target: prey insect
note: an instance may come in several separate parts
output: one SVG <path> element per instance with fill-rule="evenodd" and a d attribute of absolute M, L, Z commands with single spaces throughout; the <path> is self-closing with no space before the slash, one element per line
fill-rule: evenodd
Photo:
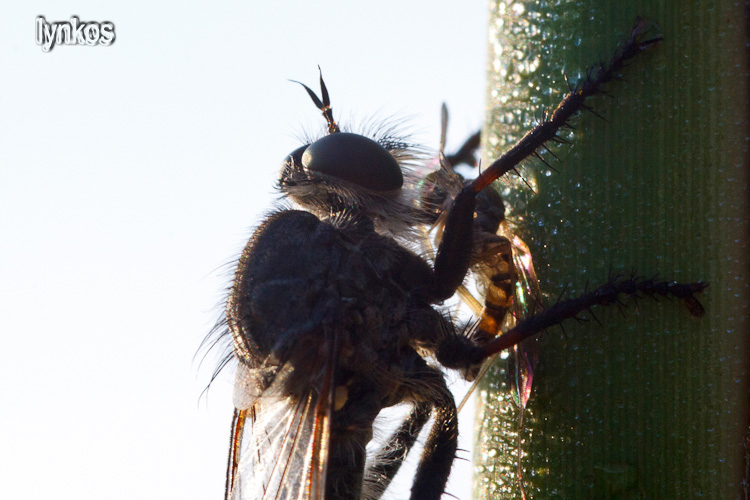
<path fill-rule="evenodd" d="M 510 322 L 506 318 L 523 297 L 515 291 L 523 272 L 523 246 L 501 234 L 504 221 L 502 203 L 488 187 L 550 141 L 558 140 L 558 131 L 634 57 L 661 39 L 647 38 L 645 24 L 640 20 L 608 64 L 593 71 L 569 92 L 556 109 L 509 150 L 470 182 L 455 176 L 445 158 L 435 173 L 419 179 L 412 168 L 424 159 L 419 150 L 387 129 L 378 131 L 373 138 L 347 131 L 335 121 L 322 75 L 320 95 L 302 85 L 326 119 L 326 134 L 292 152 L 282 164 L 278 185 L 282 194 L 299 208 L 282 208 L 263 220 L 240 257 L 226 307 L 226 320 L 217 327 L 219 338 L 230 338 L 234 349 L 221 366 L 233 359 L 237 362 L 233 420 L 225 497 L 229 499 L 296 499 L 337 500 L 381 497 L 429 420 L 433 419 L 411 488 L 411 500 L 438 500 L 443 493 L 457 449 L 457 407 L 440 368 L 457 370 L 467 379 L 475 378 L 491 356 L 597 305 L 616 305 L 622 296 L 665 295 L 685 300 L 694 316 L 703 311 L 694 295 L 706 286 L 700 283 L 682 284 L 632 278 L 614 279 L 595 290 Z M 484 281 L 484 304 L 477 304 L 478 321 L 459 326 L 441 304 L 458 292 L 470 272 Z M 402 403 L 411 405 L 411 412 L 378 450 L 368 456 L 366 447 L 373 437 L 373 423 L 383 409 Z M 425 227 L 437 227 L 439 238 L 434 256 L 418 254 Z"/>

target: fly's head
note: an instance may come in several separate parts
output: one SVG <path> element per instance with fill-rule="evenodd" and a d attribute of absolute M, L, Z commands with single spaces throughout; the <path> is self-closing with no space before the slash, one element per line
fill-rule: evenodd
<path fill-rule="evenodd" d="M 388 233 L 399 233 L 412 228 L 423 220 L 422 212 L 416 209 L 413 201 L 417 182 L 409 166 L 422 158 L 418 149 L 395 134 L 392 126 L 376 129 L 371 137 L 361 134 L 343 131 L 333 117 L 327 90 L 321 76 L 321 100 L 308 86 L 301 84 L 327 120 L 327 134 L 298 148 L 288 155 L 282 165 L 278 185 L 281 192 L 303 208 L 323 219 L 334 220 L 339 223 L 360 221 L 364 219 L 372 221 L 378 231 Z"/>

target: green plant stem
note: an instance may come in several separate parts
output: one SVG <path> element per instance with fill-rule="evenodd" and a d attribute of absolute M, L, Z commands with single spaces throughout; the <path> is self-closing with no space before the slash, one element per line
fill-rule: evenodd
<path fill-rule="evenodd" d="M 545 299 L 553 303 L 561 292 L 571 297 L 606 281 L 611 271 L 686 282 L 705 281 L 712 285 L 699 297 L 708 312 L 698 321 L 677 301 L 646 299 L 626 302 L 626 309 L 595 310 L 597 321 L 567 324 L 543 335 L 530 403 L 520 429 L 518 412 L 508 398 L 504 366 L 500 362 L 481 388 L 477 426 L 475 499 L 523 498 L 515 468 L 519 455 L 527 498 L 626 499 L 743 498 L 745 474 L 745 441 L 750 421 L 749 243 L 750 225 L 748 206 L 750 128 L 747 3 L 724 0 L 617 2 L 586 0 L 575 2 L 491 2 L 486 162 L 497 156 L 567 92 L 566 75 L 574 82 L 591 64 L 607 60 L 639 14 L 657 23 L 665 41 L 652 51 L 639 56 L 623 71 L 623 79 L 606 86 L 613 97 L 597 96 L 589 103 L 604 120 L 585 112 L 574 121 L 575 129 L 565 135 L 573 144 L 550 147 L 560 160 L 544 154 L 559 174 L 532 160 L 522 172 L 534 193 L 516 179 L 506 179 L 505 192 L 517 230 L 530 246 Z"/>

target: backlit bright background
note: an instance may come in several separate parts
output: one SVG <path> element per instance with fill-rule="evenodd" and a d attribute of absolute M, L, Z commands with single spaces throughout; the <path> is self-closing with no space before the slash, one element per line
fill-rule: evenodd
<path fill-rule="evenodd" d="M 0 350 L 0 497 L 8 499 L 221 499 L 231 414 L 231 374 L 225 374 L 201 397 L 217 359 L 209 358 L 201 368 L 195 353 L 217 316 L 227 282 L 221 266 L 236 257 L 252 231 L 278 198 L 272 189 L 281 160 L 297 146 L 301 130 L 317 128 L 323 120 L 303 90 L 286 79 L 298 79 L 317 89 L 317 64 L 322 67 L 338 118 L 401 115 L 428 146 L 437 147 L 440 103 L 446 101 L 451 111 L 449 145 L 456 146 L 482 123 L 486 42 L 486 5 L 482 2 L 195 2 L 71 2 L 7 2 L 0 11 L 0 327 L 3 340 Z M 117 39 L 110 47 L 60 46 L 45 54 L 34 40 L 35 17 L 42 14 L 49 21 L 112 21 Z M 469 463 L 465 461 L 449 491 L 468 500 Z M 470 437 L 471 421 L 463 414 L 463 436 Z"/>

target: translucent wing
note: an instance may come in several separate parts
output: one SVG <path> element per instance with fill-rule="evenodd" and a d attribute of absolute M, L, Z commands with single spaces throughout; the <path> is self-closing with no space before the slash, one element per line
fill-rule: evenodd
<path fill-rule="evenodd" d="M 259 395 L 254 394 L 253 388 L 257 386 L 258 377 L 268 375 L 239 365 L 235 384 L 235 416 L 233 424 L 227 477 L 226 500 L 323 500 L 325 495 L 326 473 L 331 416 L 333 363 L 330 363 L 319 391 L 311 388 L 301 397 L 295 397 L 284 394 L 284 389 L 292 370 L 290 366 L 283 367 L 274 377 L 270 386 Z"/>
<path fill-rule="evenodd" d="M 506 237 L 511 242 L 512 260 L 516 277 L 510 310 L 505 316 L 499 335 L 512 328 L 526 317 L 531 316 L 542 309 L 541 292 L 535 272 L 529 248 L 522 239 L 511 232 L 505 221 L 500 226 L 498 235 Z M 522 413 L 530 397 L 534 370 L 538 357 L 538 345 L 536 337 L 519 343 L 512 348 L 509 358 L 511 365 L 509 372 L 512 398 Z M 498 355 L 494 355 L 486 360 L 469 390 L 458 407 L 459 411 L 464 406 L 482 378 Z M 482 315 L 482 305 L 466 288 L 458 291 L 461 300 L 468 305 L 477 316 Z"/>
<path fill-rule="evenodd" d="M 507 331 L 525 318 L 533 315 L 542 310 L 542 296 L 529 248 L 519 237 L 508 232 L 506 223 L 501 226 L 500 232 L 506 231 L 504 235 L 511 241 L 512 247 L 513 261 L 517 277 L 511 314 L 506 316 L 506 320 L 502 330 Z M 533 373 L 538 357 L 538 345 L 537 338 L 530 338 L 515 345 L 513 349 L 515 362 L 514 378 L 511 382 L 513 398 L 517 406 L 523 411 L 530 397 L 533 378 Z"/>

